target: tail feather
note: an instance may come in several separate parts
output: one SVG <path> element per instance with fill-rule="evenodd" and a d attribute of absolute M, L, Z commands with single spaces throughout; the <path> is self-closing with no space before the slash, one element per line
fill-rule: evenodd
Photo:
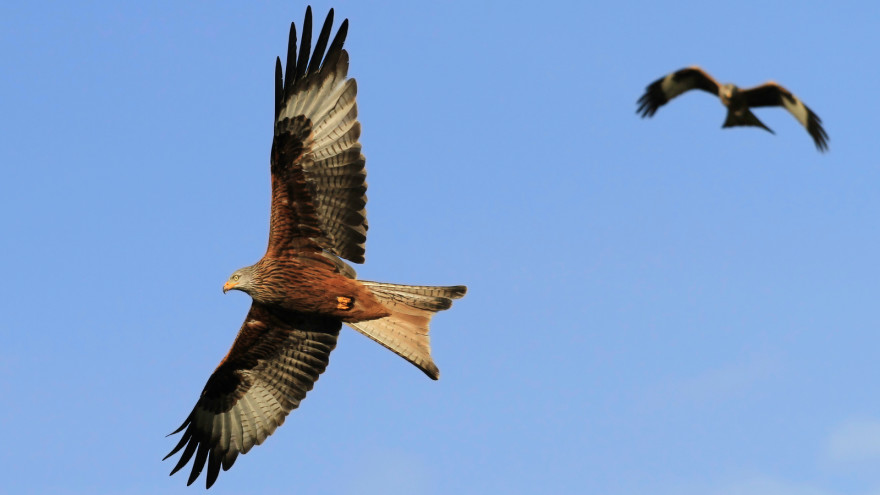
<path fill-rule="evenodd" d="M 759 127 L 766 130 L 772 134 L 776 134 L 774 132 L 755 116 L 752 112 L 747 109 L 740 111 L 729 110 L 725 121 L 721 128 L 725 128 L 739 126 L 752 126 Z"/>
<path fill-rule="evenodd" d="M 433 361 L 430 351 L 429 322 L 434 313 L 450 308 L 453 300 L 463 297 L 466 291 L 465 286 L 413 286 L 361 281 L 386 308 L 391 314 L 383 318 L 347 324 L 412 363 L 430 377 L 435 380 L 439 378 L 439 370 Z"/>

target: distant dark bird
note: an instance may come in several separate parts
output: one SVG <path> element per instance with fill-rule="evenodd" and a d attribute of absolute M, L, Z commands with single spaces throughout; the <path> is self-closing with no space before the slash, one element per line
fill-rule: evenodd
<path fill-rule="evenodd" d="M 648 86 L 645 93 L 638 101 L 638 112 L 643 117 L 651 117 L 659 108 L 675 97 L 691 89 L 699 89 L 717 95 L 728 110 L 726 119 L 722 127 L 745 126 L 756 126 L 775 134 L 772 130 L 759 120 L 751 111 L 751 107 L 782 106 L 787 110 L 807 129 L 819 151 L 827 150 L 828 136 L 821 124 L 821 119 L 792 93 L 774 82 L 770 82 L 748 89 L 741 89 L 732 84 L 720 84 L 700 68 L 695 66 L 677 71 L 655 81 Z"/>
<path fill-rule="evenodd" d="M 345 20 L 327 49 L 333 21 L 333 9 L 328 14 L 310 59 L 312 23 L 311 8 L 307 7 L 298 57 L 295 25 L 291 24 L 285 74 L 283 78 L 280 59 L 276 59 L 274 138 L 270 155 L 272 192 L 268 249 L 259 263 L 234 271 L 222 290 L 241 290 L 252 296 L 252 306 L 232 346 L 208 380 L 195 407 L 175 434 L 183 431 L 183 436 L 168 457 L 184 449 L 172 475 L 195 457 L 187 485 L 193 483 L 207 463 L 206 487 L 212 487 L 221 469 L 228 470 L 240 454 L 263 442 L 301 402 L 326 367 L 343 321 L 412 363 L 434 380 L 440 373 L 430 354 L 429 322 L 434 313 L 451 307 L 452 301 L 465 295 L 466 287 L 408 286 L 357 280 L 353 269 L 340 258 L 363 263 L 367 235 L 365 161 L 360 149 L 355 80 L 347 78 L 349 55 L 342 48 L 349 22 Z"/>

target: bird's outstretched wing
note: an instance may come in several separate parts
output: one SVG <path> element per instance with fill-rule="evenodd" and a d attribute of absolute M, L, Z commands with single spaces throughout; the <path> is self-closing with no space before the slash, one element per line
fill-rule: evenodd
<path fill-rule="evenodd" d="M 700 68 L 694 66 L 682 69 L 667 75 L 655 81 L 646 87 L 646 92 L 639 99 L 637 113 L 643 117 L 651 117 L 663 105 L 675 97 L 691 89 L 699 89 L 717 96 L 719 91 L 719 83 Z"/>
<path fill-rule="evenodd" d="M 276 60 L 275 124 L 271 157 L 272 199 L 269 244 L 266 257 L 313 256 L 323 251 L 324 255 L 316 258 L 325 261 L 327 254 L 362 263 L 364 258 L 367 223 L 365 210 L 366 198 L 366 182 L 365 161 L 359 141 L 360 131 L 355 100 L 357 89 L 355 80 L 347 78 L 348 54 L 342 47 L 347 33 L 348 21 L 344 20 L 324 56 L 333 22 L 333 9 L 329 12 L 310 58 L 312 19 L 309 7 L 306 13 L 298 56 L 295 25 L 291 26 L 285 73 L 282 78 L 281 60 Z"/>
<path fill-rule="evenodd" d="M 195 407 L 181 426 L 173 434 L 184 431 L 180 441 L 165 459 L 183 449 L 180 459 L 172 471 L 172 475 L 182 468 L 195 456 L 187 485 L 192 484 L 207 464 L 206 486 L 210 488 L 217 478 L 220 468 L 228 471 L 240 453 L 245 454 L 255 445 L 259 445 L 283 423 L 288 413 L 297 407 L 328 364 L 330 352 L 334 349 L 342 322 L 331 318 L 305 314 L 267 307 L 254 302 L 229 352 L 209 378 Z"/>
<path fill-rule="evenodd" d="M 806 129 L 813 139 L 818 150 L 823 152 L 827 150 L 829 138 L 821 123 L 821 119 L 798 98 L 785 88 L 774 82 L 769 82 L 756 87 L 742 90 L 741 93 L 749 107 L 781 106 L 790 112 Z"/>

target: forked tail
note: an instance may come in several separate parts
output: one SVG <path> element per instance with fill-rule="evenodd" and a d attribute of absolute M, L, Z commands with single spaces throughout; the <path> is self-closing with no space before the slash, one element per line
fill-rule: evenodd
<path fill-rule="evenodd" d="M 752 112 L 747 109 L 738 112 L 729 108 L 726 119 L 721 128 L 725 128 L 739 126 L 752 126 L 759 127 L 766 130 L 772 134 L 775 134 L 775 132 L 758 119 Z"/>
<path fill-rule="evenodd" d="M 452 300 L 463 297 L 466 292 L 466 286 L 415 286 L 365 281 L 359 281 L 365 286 L 369 288 L 374 296 L 390 311 L 390 315 L 382 318 L 347 324 L 412 363 L 433 379 L 439 379 L 439 370 L 432 359 L 430 351 L 429 322 L 434 313 L 451 308 Z"/>

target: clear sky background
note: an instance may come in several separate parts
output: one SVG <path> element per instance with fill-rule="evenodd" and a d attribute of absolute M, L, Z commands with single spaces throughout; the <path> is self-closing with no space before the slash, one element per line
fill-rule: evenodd
<path fill-rule="evenodd" d="M 880 149 L 877 90 L 880 79 L 880 5 L 876 2 L 761 2 L 731 2 L 313 2 L 319 26 L 330 6 L 349 20 L 350 75 L 356 77 L 369 184 L 367 264 L 358 268 L 361 278 L 402 283 L 469 285 L 468 296 L 433 320 L 433 353 L 443 375 L 438 382 L 347 327 L 314 391 L 274 434 L 221 475 L 211 493 L 471 494 L 504 493 L 867 495 L 880 493 L 880 263 Z M 187 489 L 185 473 L 167 477 L 174 463 L 160 460 L 178 440 L 164 437 L 186 418 L 210 373 L 230 346 L 251 302 L 247 294 L 220 292 L 229 273 L 260 258 L 267 240 L 274 59 L 285 54 L 290 21 L 301 23 L 306 4 L 289 2 L 4 2 L 0 7 L 0 242 L 2 275 L 0 362 L 0 492 L 20 494 L 167 494 L 204 492 L 204 476 Z M 781 108 L 755 112 L 777 135 L 745 128 L 721 130 L 725 108 L 708 94 L 686 94 L 644 121 L 635 115 L 636 100 L 653 79 L 696 63 L 720 80 L 747 87 L 772 79 L 788 87 L 822 118 L 830 137 L 830 153 L 819 154 L 805 130 Z"/>

